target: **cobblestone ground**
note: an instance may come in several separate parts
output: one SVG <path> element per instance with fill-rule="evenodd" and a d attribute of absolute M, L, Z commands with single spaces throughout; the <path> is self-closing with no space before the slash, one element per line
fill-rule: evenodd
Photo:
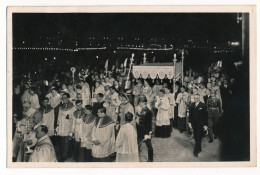
<path fill-rule="evenodd" d="M 185 133 L 187 132 L 181 133 L 177 130 L 173 130 L 171 134 L 171 137 L 167 138 L 157 138 L 153 137 L 152 139 L 152 143 L 154 151 L 154 162 L 199 162 L 220 161 L 220 144 L 219 140 L 214 140 L 214 142 L 212 143 L 208 143 L 208 137 L 204 137 L 202 140 L 202 152 L 196 157 L 193 156 L 193 151 L 195 143 L 194 139 L 189 140 L 189 135 Z M 141 144 L 140 155 L 140 162 L 146 162 L 148 159 L 147 148 L 145 144 Z"/>
<path fill-rule="evenodd" d="M 194 147 L 195 143 L 194 139 L 189 140 L 190 135 L 185 132 L 181 133 L 177 130 L 173 130 L 171 134 L 171 137 L 167 138 L 159 138 L 153 137 L 152 139 L 152 143 L 154 151 L 154 162 L 213 162 L 220 161 L 220 141 L 214 139 L 214 143 L 208 143 L 208 137 L 204 137 L 202 140 L 202 152 L 199 153 L 198 157 L 194 157 L 193 152 Z M 147 149 L 145 142 L 141 146 L 140 150 L 139 161 L 142 162 L 147 162 L 148 158 Z M 73 158 L 70 158 L 65 161 L 68 162 L 73 162 Z M 112 161 L 115 161 L 115 158 L 113 158 Z"/>

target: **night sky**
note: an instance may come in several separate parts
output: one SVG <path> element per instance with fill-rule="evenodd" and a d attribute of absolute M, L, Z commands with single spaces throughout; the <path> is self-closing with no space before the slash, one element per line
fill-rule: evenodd
<path fill-rule="evenodd" d="M 70 38 L 79 37 L 86 40 L 89 36 L 101 37 L 106 36 L 113 38 L 122 37 L 128 38 L 135 37 L 146 39 L 153 37 L 177 37 L 183 39 L 207 40 L 220 42 L 237 39 L 241 36 L 241 23 L 237 24 L 237 13 L 164 13 L 122 13 L 118 14 L 112 13 L 63 13 L 51 14 L 53 13 L 46 14 L 42 13 L 32 14 L 28 14 L 15 13 L 13 16 L 13 35 L 14 39 L 32 39 L 39 36 L 55 36 L 59 31 L 63 37 L 64 36 Z"/>

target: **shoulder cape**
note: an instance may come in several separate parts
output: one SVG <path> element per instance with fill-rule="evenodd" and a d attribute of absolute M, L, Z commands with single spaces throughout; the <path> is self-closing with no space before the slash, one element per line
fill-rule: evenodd
<path fill-rule="evenodd" d="M 95 126 L 97 127 L 99 120 L 102 119 L 101 124 L 100 122 L 99 128 L 103 128 L 113 123 L 114 123 L 112 119 L 108 116 L 106 116 L 102 118 L 97 118 L 95 122 Z"/>

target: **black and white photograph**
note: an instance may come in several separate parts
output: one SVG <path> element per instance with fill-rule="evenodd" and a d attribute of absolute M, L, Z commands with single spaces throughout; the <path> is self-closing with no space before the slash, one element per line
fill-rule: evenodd
<path fill-rule="evenodd" d="M 251 84 L 253 80 L 251 64 L 256 61 L 255 52 L 253 25 L 255 16 L 249 9 L 224 11 L 219 7 L 219 13 L 211 6 L 212 11 L 196 11 L 195 7 L 183 12 L 173 6 L 161 11 L 154 7 L 144 11 L 137 9 L 125 11 L 112 10 L 109 7 L 92 11 L 93 7 L 72 11 L 47 7 L 30 10 L 16 7 L 8 9 L 8 37 L 7 79 L 8 113 L 8 155 L 10 166 L 22 165 L 46 162 L 51 166 L 72 166 L 78 164 L 89 167 L 104 163 L 110 165 L 125 162 L 135 165 L 142 162 L 151 167 L 159 163 L 242 163 L 248 163 L 252 166 L 256 166 L 256 122 L 256 114 L 251 111 Z"/>

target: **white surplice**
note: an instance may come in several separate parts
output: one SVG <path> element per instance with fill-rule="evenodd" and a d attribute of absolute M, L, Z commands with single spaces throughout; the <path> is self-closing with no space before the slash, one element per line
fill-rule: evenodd
<path fill-rule="evenodd" d="M 137 134 L 136 130 L 132 124 L 131 123 L 127 123 L 123 125 L 119 131 L 116 141 L 116 152 L 117 150 L 116 162 L 139 162 L 138 147 L 137 138 Z"/>

